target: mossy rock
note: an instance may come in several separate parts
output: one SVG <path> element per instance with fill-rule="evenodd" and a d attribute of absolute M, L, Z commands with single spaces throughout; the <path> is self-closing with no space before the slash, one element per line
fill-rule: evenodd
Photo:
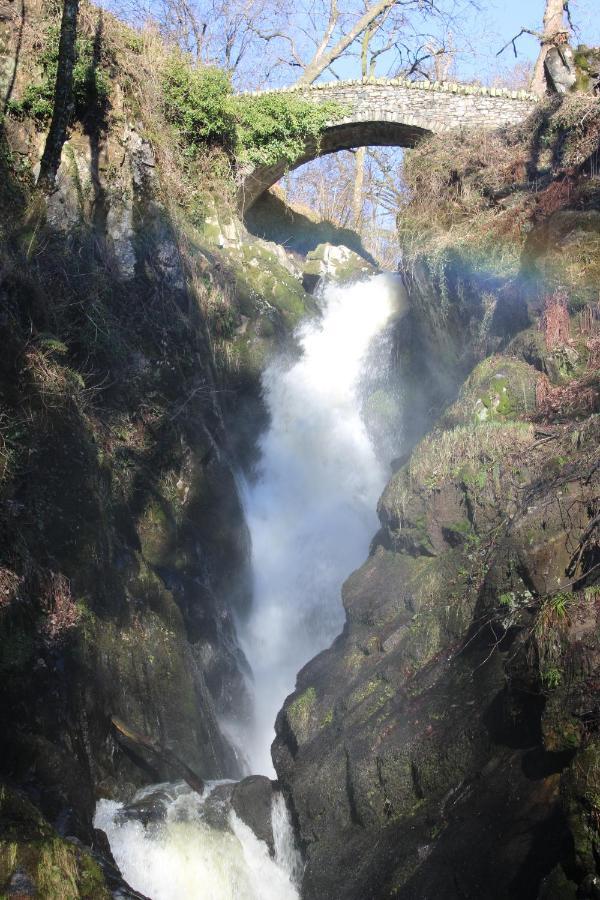
<path fill-rule="evenodd" d="M 561 793 L 570 829 L 573 837 L 575 858 L 580 877 L 588 875 L 597 876 L 597 861 L 600 854 L 600 836 L 598 830 L 598 822 L 600 815 L 600 741 L 592 740 L 588 746 L 576 755 L 571 765 L 563 777 L 561 785 Z"/>
<path fill-rule="evenodd" d="M 577 91 L 591 91 L 600 80 L 600 48 L 591 48 L 585 45 L 579 45 L 574 52 L 574 59 L 576 70 L 577 79 L 575 87 Z"/>
<path fill-rule="evenodd" d="M 164 565 L 167 561 L 171 561 L 172 549 L 176 534 L 176 524 L 171 509 L 161 496 L 153 496 L 149 501 L 143 513 L 140 517 L 137 528 L 144 557 L 147 562 L 152 565 Z"/>
<path fill-rule="evenodd" d="M 417 555 L 434 556 L 455 547 L 478 543 L 478 531 L 491 527 L 503 510 L 513 501 L 514 487 L 504 464 L 506 458 L 529 445 L 533 439 L 533 427 L 525 422 L 491 421 L 477 424 L 459 425 L 452 429 L 431 433 L 417 446 L 410 459 L 390 480 L 379 503 L 379 513 L 388 542 L 393 548 Z"/>
<path fill-rule="evenodd" d="M 238 248 L 231 248 L 226 255 L 226 261 L 235 281 L 235 303 L 238 316 L 244 316 L 255 325 L 255 333 L 260 332 L 261 336 L 272 342 L 274 338 L 281 338 L 290 333 L 307 313 L 314 311 L 314 307 L 298 278 L 280 261 L 275 253 L 268 250 L 258 242 L 251 244 L 243 244 Z M 231 336 L 236 341 L 239 328 L 235 328 Z"/>
<path fill-rule="evenodd" d="M 374 272 L 374 268 L 367 260 L 345 246 L 336 246 L 328 244 L 319 244 L 316 249 L 308 253 L 303 268 L 303 284 L 306 290 L 312 293 L 322 280 L 332 281 L 336 283 L 343 284 L 356 280 Z"/>
<path fill-rule="evenodd" d="M 47 822 L 36 807 L 21 795 L 5 786 L 0 786 L 0 896 L 19 896 L 34 895 L 43 900 L 108 900 L 112 897 L 100 865 L 83 846 L 62 839 Z"/>
<path fill-rule="evenodd" d="M 286 710 L 287 719 L 290 727 L 298 743 L 302 743 L 308 739 L 317 704 L 317 695 L 314 686 L 309 686 L 298 696 L 291 703 Z"/>
<path fill-rule="evenodd" d="M 472 423 L 476 424 L 494 421 L 510 421 L 526 417 L 535 411 L 536 399 L 536 384 L 539 374 L 534 367 L 520 359 L 496 355 L 486 359 L 477 365 L 463 386 L 458 399 L 443 416 L 442 424 L 447 427 Z"/>

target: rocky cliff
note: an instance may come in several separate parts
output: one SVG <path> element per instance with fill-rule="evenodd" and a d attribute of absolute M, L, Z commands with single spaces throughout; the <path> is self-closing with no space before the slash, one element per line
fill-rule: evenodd
<path fill-rule="evenodd" d="M 204 155 L 185 154 L 161 116 L 155 45 L 83 4 L 81 55 L 88 63 L 55 192 L 46 200 L 33 188 L 46 120 L 48 6 L 32 2 L 23 29 L 13 3 L 0 3 L 0 82 L 5 109 L 0 146 L 0 749 L 0 891 L 13 895 L 104 898 L 127 890 L 98 850 L 107 847 L 90 823 L 98 797 L 128 799 L 141 783 L 179 777 L 182 763 L 203 777 L 236 776 L 240 766 L 220 722 L 247 716 L 246 667 L 233 624 L 249 606 L 247 534 L 233 470 L 253 467 L 255 438 L 266 416 L 258 389 L 261 368 L 312 306 L 297 257 L 248 234 L 236 215 L 229 159 L 214 147 Z M 307 863 L 303 891 L 307 898 L 593 897 L 597 888 L 599 797 L 598 713 L 599 315 L 598 111 L 584 94 L 541 109 L 525 127 L 481 142 L 476 134 L 426 143 L 405 167 L 412 198 L 399 223 L 410 309 L 396 331 L 396 360 L 406 393 L 404 440 L 380 506 L 381 527 L 367 562 L 343 587 L 347 625 L 331 649 L 307 665 L 278 719 L 274 760 L 292 809 Z M 114 720 L 150 738 L 157 753 L 123 737 Z M 318 277 L 334 257 L 318 252 L 310 276 Z M 306 224 L 301 223 L 297 246 L 307 250 Z"/>
<path fill-rule="evenodd" d="M 346 628 L 334 644 L 304 668 L 279 717 L 273 752 L 278 775 L 290 799 L 307 862 L 302 892 L 306 898 L 559 898 L 596 896 L 598 839 L 598 668 L 600 461 L 599 318 L 596 281 L 599 227 L 597 166 L 598 112 L 594 101 L 580 96 L 552 106 L 522 130 L 495 137 L 487 148 L 468 135 L 453 143 L 430 140 L 407 161 L 404 172 L 413 196 L 399 222 L 410 311 L 399 328 L 398 351 L 411 402 L 440 412 L 433 428 L 398 464 L 378 506 L 381 525 L 366 562 L 343 586 Z M 595 124 L 574 133 L 574 110 L 586 107 Z"/>

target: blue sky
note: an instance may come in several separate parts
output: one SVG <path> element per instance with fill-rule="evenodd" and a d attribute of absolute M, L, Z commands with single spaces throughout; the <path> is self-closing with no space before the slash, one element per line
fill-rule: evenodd
<path fill-rule="evenodd" d="M 462 49 L 457 56 L 457 79 L 478 79 L 485 83 L 502 76 L 502 72 L 512 69 L 516 63 L 534 62 L 540 46 L 534 36 L 522 35 L 517 42 L 518 57 L 515 59 L 511 46 L 498 58 L 495 53 L 524 27 L 535 29 L 540 28 L 544 9 L 544 0 L 476 0 L 479 10 L 469 10 L 463 23 L 463 34 L 456 36 L 456 44 Z M 570 0 L 572 18 L 579 33 L 575 36 L 573 43 L 583 42 L 592 45 L 600 45 L 600 0 Z M 355 62 L 337 62 L 335 68 L 339 77 L 356 77 Z M 384 56 L 378 69 L 378 75 L 386 75 L 386 62 Z M 331 76 L 328 72 L 323 80 L 330 80 Z M 457 0 L 458 6 L 466 0 Z"/>
<path fill-rule="evenodd" d="M 474 35 L 483 30 L 484 34 L 482 49 L 491 66 L 494 64 L 495 53 L 523 27 L 538 28 L 541 24 L 544 7 L 544 0 L 493 0 L 493 2 L 483 2 L 479 4 L 486 10 L 479 15 L 474 15 L 473 26 Z M 600 0 L 570 0 L 572 20 L 580 32 L 572 43 L 580 42 L 595 45 L 600 44 Z M 524 34 L 517 43 L 519 60 L 535 60 L 539 46 L 535 38 Z M 515 61 L 512 48 L 507 48 L 500 58 L 500 64 L 511 66 Z"/>

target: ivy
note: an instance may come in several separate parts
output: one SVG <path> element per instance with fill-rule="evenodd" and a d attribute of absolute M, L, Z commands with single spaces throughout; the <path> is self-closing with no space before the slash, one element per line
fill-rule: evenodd
<path fill-rule="evenodd" d="M 272 165 L 283 159 L 292 165 L 305 150 L 307 142 L 313 142 L 318 146 L 320 136 L 328 123 L 341 117 L 342 112 L 338 104 L 331 103 L 313 104 L 296 96 L 288 94 L 267 94 L 256 97 L 238 97 L 234 100 L 237 131 L 237 155 L 240 161 L 263 165 Z"/>
<path fill-rule="evenodd" d="M 189 155 L 193 155 L 200 146 L 218 144 L 232 150 L 236 142 L 235 123 L 230 106 L 233 92 L 229 78 L 223 70 L 213 67 L 205 67 L 201 69 L 192 69 L 182 57 L 175 57 L 170 60 L 163 73 L 163 91 L 166 117 L 176 128 Z"/>
<path fill-rule="evenodd" d="M 192 68 L 183 57 L 175 57 L 170 60 L 163 73 L 163 87 L 166 119 L 177 128 L 185 153 L 193 157 L 202 146 L 221 145 L 240 162 L 258 165 L 271 165 L 283 160 L 291 164 L 302 154 L 308 141 L 317 144 L 326 124 L 341 117 L 343 109 L 335 103 L 313 104 L 291 94 L 268 94 L 256 96 L 234 95 L 230 80 L 225 71 L 212 67 Z"/>

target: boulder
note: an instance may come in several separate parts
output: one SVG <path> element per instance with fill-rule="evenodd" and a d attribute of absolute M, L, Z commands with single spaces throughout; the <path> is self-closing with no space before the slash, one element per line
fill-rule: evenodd
<path fill-rule="evenodd" d="M 303 286 L 307 292 L 313 293 L 324 279 L 331 280 L 341 283 L 349 282 L 373 273 L 375 269 L 367 260 L 345 246 L 336 246 L 329 244 L 320 244 L 316 249 L 308 253 L 303 268 Z"/>
<path fill-rule="evenodd" d="M 132 821 L 140 821 L 144 827 L 152 823 L 162 822 L 166 820 L 168 804 L 173 800 L 172 796 L 163 790 L 156 790 L 149 794 L 131 802 L 118 811 L 116 815 L 117 820 L 121 823 Z"/>
<path fill-rule="evenodd" d="M 568 93 L 575 85 L 577 78 L 575 68 L 575 63 L 573 51 L 567 44 L 559 47 L 555 46 L 550 48 L 544 62 L 547 79 L 552 89 L 557 93 L 561 94 Z"/>
<path fill-rule="evenodd" d="M 260 775 L 254 775 L 246 778 L 236 784 L 233 790 L 231 801 L 232 808 L 242 821 L 251 828 L 257 837 L 268 845 L 271 853 L 274 854 L 274 842 L 272 824 L 272 807 L 273 785 L 268 777 Z"/>

